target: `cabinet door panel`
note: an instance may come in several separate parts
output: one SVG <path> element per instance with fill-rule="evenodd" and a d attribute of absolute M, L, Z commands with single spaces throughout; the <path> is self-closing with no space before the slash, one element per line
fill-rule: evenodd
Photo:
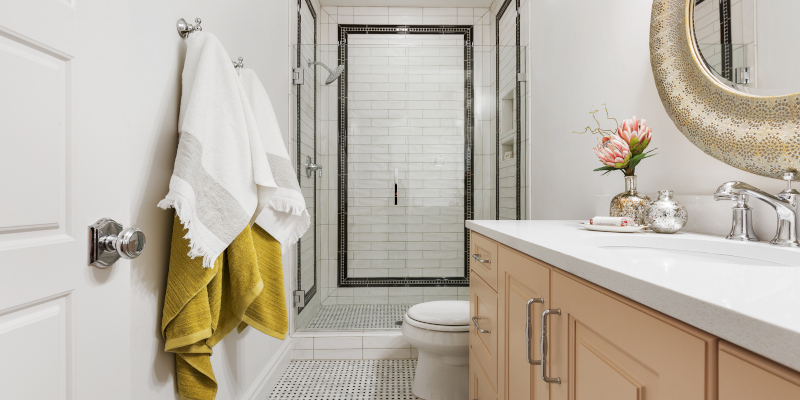
<path fill-rule="evenodd" d="M 472 351 L 470 351 L 470 399 L 479 400 L 497 400 L 497 396 L 489 382 L 485 372 L 477 361 L 476 357 Z"/>
<path fill-rule="evenodd" d="M 794 371 L 726 342 L 721 342 L 719 354 L 719 400 L 787 399 L 800 399 L 800 373 Z"/>
<path fill-rule="evenodd" d="M 706 377 L 714 377 L 716 339 L 712 336 L 583 281 L 554 271 L 551 289 L 552 307 L 561 308 L 562 315 L 552 315 L 549 336 L 551 353 L 549 375 L 562 378 L 562 384 L 550 384 L 551 400 L 642 399 L 665 399 L 702 400 L 713 398 L 716 383 Z"/>
<path fill-rule="evenodd" d="M 575 326 L 575 386 L 576 398 L 602 400 L 641 400 L 642 388 L 648 385 L 656 385 L 658 377 L 649 368 L 614 345 L 605 338 L 598 335 L 579 322 Z"/>
<path fill-rule="evenodd" d="M 498 252 L 498 264 L 501 279 L 499 297 L 500 301 L 499 322 L 500 326 L 499 345 L 500 350 L 498 358 L 500 375 L 504 377 L 498 392 L 499 398 L 508 400 L 537 399 L 548 399 L 547 387 L 539 377 L 540 373 L 539 367 L 530 364 L 526 356 L 527 345 L 526 330 L 528 311 L 527 303 L 531 299 L 543 299 L 545 303 L 531 303 L 531 330 L 530 335 L 531 351 L 530 356 L 532 360 L 539 360 L 541 356 L 539 349 L 541 314 L 550 302 L 550 270 L 548 266 L 504 246 L 500 246 Z"/>
<path fill-rule="evenodd" d="M 490 382 L 496 392 L 497 388 L 497 339 L 498 331 L 497 308 L 497 295 L 480 277 L 472 276 L 470 284 L 470 305 L 471 317 L 476 317 L 479 325 L 486 332 L 480 333 L 473 323 L 470 328 L 470 347 L 480 364 L 486 372 Z"/>

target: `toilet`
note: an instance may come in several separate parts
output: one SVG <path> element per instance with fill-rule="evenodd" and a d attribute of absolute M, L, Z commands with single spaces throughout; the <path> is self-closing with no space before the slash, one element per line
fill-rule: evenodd
<path fill-rule="evenodd" d="M 417 304 L 411 307 L 405 315 L 402 327 L 402 334 L 410 344 L 417 348 L 419 356 L 412 391 L 414 395 L 426 400 L 463 400 L 468 398 L 469 333 L 470 309 L 468 301 L 434 301 Z"/>

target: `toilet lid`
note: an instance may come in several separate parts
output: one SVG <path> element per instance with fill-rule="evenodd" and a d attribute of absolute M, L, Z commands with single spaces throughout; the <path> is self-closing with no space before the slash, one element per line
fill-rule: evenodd
<path fill-rule="evenodd" d="M 411 307 L 407 312 L 408 318 L 427 324 L 449 326 L 468 326 L 470 322 L 469 313 L 470 315 L 470 307 L 468 301 L 434 301 L 417 304 Z"/>

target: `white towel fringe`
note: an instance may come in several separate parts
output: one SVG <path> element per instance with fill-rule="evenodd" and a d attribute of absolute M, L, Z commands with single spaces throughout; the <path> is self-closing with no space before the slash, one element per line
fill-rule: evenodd
<path fill-rule="evenodd" d="M 211 254 L 210 250 L 198 244 L 192 234 L 198 231 L 194 228 L 195 222 L 193 217 L 194 211 L 187 200 L 181 197 L 176 197 L 171 191 L 164 199 L 159 202 L 157 206 L 165 210 L 173 207 L 187 233 L 183 238 L 189 240 L 189 246 L 190 250 L 188 256 L 192 259 L 199 257 L 203 257 L 203 268 L 214 268 L 214 263 L 217 257 Z"/>
<path fill-rule="evenodd" d="M 270 202 L 270 207 L 276 211 L 285 213 L 297 216 L 301 216 L 306 209 L 305 207 L 298 206 L 296 202 L 286 199 L 282 198 L 278 198 L 278 196 L 273 196 Z"/>

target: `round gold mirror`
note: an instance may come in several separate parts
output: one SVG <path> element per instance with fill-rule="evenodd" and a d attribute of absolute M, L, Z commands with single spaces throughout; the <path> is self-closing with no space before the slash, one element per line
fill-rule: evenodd
<path fill-rule="evenodd" d="M 769 23 L 758 24 L 760 9 L 747 16 L 741 11 L 747 7 L 756 7 L 756 3 L 785 3 L 794 10 L 796 0 L 749 1 L 745 0 L 653 0 L 650 39 L 651 62 L 657 87 L 664 106 L 676 125 L 691 142 L 708 154 L 732 166 L 757 174 L 780 179 L 785 171 L 800 171 L 800 93 L 776 95 L 800 90 L 800 78 L 788 73 L 777 74 L 781 70 L 789 71 L 794 65 L 787 65 L 788 56 L 779 54 L 773 66 L 768 66 L 767 57 L 761 48 L 770 34 L 764 34 L 751 45 L 751 54 L 748 59 L 746 43 L 733 43 L 740 37 L 745 42 L 745 33 L 735 30 L 735 19 L 752 20 L 757 26 L 750 28 L 757 37 Z M 788 24 L 784 35 L 792 35 L 793 26 Z M 724 39 L 726 24 L 732 37 L 728 40 Z M 785 52 L 796 52 L 793 47 L 781 49 Z M 773 75 L 767 78 L 763 74 L 768 71 Z M 730 8 L 730 3 L 734 3 L 739 9 Z M 716 28 L 714 18 L 719 18 Z M 724 55 L 728 61 L 720 61 Z M 716 54 L 721 56 L 717 63 Z M 703 8 L 710 6 L 710 11 Z"/>

